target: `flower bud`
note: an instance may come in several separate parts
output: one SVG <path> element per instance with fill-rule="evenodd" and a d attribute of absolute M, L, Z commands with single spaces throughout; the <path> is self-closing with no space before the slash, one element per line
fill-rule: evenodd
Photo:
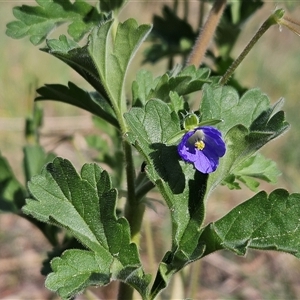
<path fill-rule="evenodd" d="M 189 130 L 191 130 L 198 126 L 199 120 L 198 116 L 195 113 L 191 113 L 187 115 L 184 120 L 183 125 L 184 129 Z"/>

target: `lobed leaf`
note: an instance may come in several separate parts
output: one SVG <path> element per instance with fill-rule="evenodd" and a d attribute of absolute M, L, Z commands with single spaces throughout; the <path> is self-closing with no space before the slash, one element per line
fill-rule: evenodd
<path fill-rule="evenodd" d="M 280 109 L 283 103 L 282 98 L 271 107 L 269 104 L 269 99 L 257 89 L 249 90 L 239 99 L 237 92 L 231 87 L 216 87 L 205 85 L 201 108 L 202 120 L 222 118 L 223 122 L 216 125 L 222 132 L 225 136 L 226 150 L 225 156 L 220 159 L 220 164 L 217 170 L 210 175 L 208 182 L 207 195 L 220 183 L 229 176 L 229 182 L 233 183 L 233 179 L 232 175 L 238 167 L 248 159 L 258 150 L 268 142 L 282 134 L 289 128 L 289 124 L 286 122 L 284 114 Z M 251 181 L 250 185 L 254 185 Z"/>
<path fill-rule="evenodd" d="M 207 175 L 196 171 L 192 165 L 180 161 L 176 146 L 167 146 L 166 142 L 180 130 L 180 122 L 177 113 L 171 110 L 169 105 L 157 99 L 148 100 L 144 108 L 132 108 L 125 116 L 129 130 L 127 134 L 127 138 L 136 148 L 141 153 L 147 164 L 145 170 L 149 178 L 157 187 L 163 196 L 170 210 L 172 223 L 172 247 L 171 251 L 167 252 L 163 260 L 151 293 L 153 296 L 166 286 L 172 274 L 179 270 L 187 264 L 201 256 L 203 249 L 197 248 L 197 241 L 200 234 L 199 229 L 203 221 L 204 215 L 204 203 L 203 203 L 206 187 Z"/>
<path fill-rule="evenodd" d="M 247 250 L 251 248 L 263 250 L 273 250 L 286 252 L 294 255 L 299 258 L 300 248 L 300 223 L 299 219 L 300 209 L 300 194 L 290 194 L 285 190 L 281 189 L 277 189 L 268 196 L 264 191 L 257 194 L 252 198 L 234 208 L 229 213 L 219 220 L 206 226 L 199 240 L 207 246 L 204 255 L 206 255 L 220 249 L 226 249 L 234 252 L 239 255 L 245 255 Z"/>
<path fill-rule="evenodd" d="M 145 52 L 145 57 L 144 62 L 149 62 L 154 63 L 163 58 L 169 57 L 180 54 L 188 53 L 190 50 L 196 37 L 196 33 L 194 33 L 193 29 L 189 23 L 185 20 L 179 18 L 170 7 L 165 5 L 163 8 L 163 17 L 154 14 L 153 21 L 153 31 L 151 32 L 150 39 L 154 42 Z"/>
<path fill-rule="evenodd" d="M 206 85 L 203 88 L 203 94 L 200 109 L 202 120 L 211 119 L 221 119 L 224 121 L 217 126 L 225 135 L 233 127 L 237 125 L 242 125 L 249 128 L 253 121 L 265 110 L 269 108 L 270 102 L 267 96 L 258 89 L 252 89 L 248 91 L 240 98 L 236 90 L 229 86 Z"/>
<path fill-rule="evenodd" d="M 30 41 L 35 45 L 42 43 L 54 28 L 64 23 L 70 23 L 68 26 L 68 34 L 76 41 L 81 40 L 85 34 L 89 32 L 93 27 L 103 21 L 106 17 L 103 13 L 99 13 L 96 8 L 85 2 L 86 1 L 77 0 L 73 3 L 69 0 L 35 0 L 39 6 L 33 6 L 23 5 L 18 7 L 14 7 L 13 12 L 14 15 L 18 21 L 13 21 L 7 24 L 6 34 L 11 37 L 16 39 L 28 36 L 30 37 Z"/>
<path fill-rule="evenodd" d="M 136 245 L 130 242 L 130 228 L 125 218 L 116 218 L 116 204 L 117 192 L 112 188 L 108 174 L 95 164 L 85 164 L 79 176 L 69 161 L 57 157 L 52 163 L 48 164 L 41 174 L 32 178 L 28 185 L 30 191 L 33 198 L 27 200 L 23 210 L 25 214 L 29 214 L 40 221 L 56 225 L 64 228 L 71 232 L 73 236 L 81 242 L 89 251 L 70 250 L 59 259 L 53 260 L 53 269 L 54 273 L 50 274 L 47 283 L 49 289 L 56 291 L 63 296 L 71 297 L 89 285 L 96 284 L 101 285 L 106 284 L 110 280 L 119 279 L 133 286 L 143 295 L 148 292 L 146 288 L 149 283 L 149 278 L 142 270 Z M 74 270 L 74 264 L 79 270 Z M 69 282 L 65 286 L 63 282 Z"/>
<path fill-rule="evenodd" d="M 180 96 L 186 95 L 200 90 L 205 83 L 210 82 L 209 78 L 210 72 L 209 68 L 204 68 L 196 69 L 194 65 L 185 68 L 179 71 L 176 68 L 174 72 L 167 73 L 154 79 L 152 78 L 152 74 L 148 71 L 142 70 L 137 73 L 137 79 L 132 83 L 133 105 L 136 106 L 143 106 L 149 99 L 154 98 L 158 98 L 169 103 L 170 99 L 170 93 L 176 93 Z"/>
<path fill-rule="evenodd" d="M 229 176 L 225 178 L 222 184 L 226 184 L 231 189 L 240 189 L 239 182 L 238 184 L 237 180 L 243 183 L 250 189 L 256 193 L 259 183 L 256 179 L 263 180 L 273 184 L 277 183 L 277 179 L 281 174 L 277 167 L 275 162 L 271 160 L 267 159 L 259 153 L 255 155 L 250 157 L 237 166 Z"/>

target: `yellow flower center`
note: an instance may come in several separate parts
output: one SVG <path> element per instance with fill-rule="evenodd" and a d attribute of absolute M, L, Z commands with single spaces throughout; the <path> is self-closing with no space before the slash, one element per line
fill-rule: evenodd
<path fill-rule="evenodd" d="M 189 137 L 188 142 L 192 145 L 198 150 L 203 150 L 205 148 L 205 144 L 203 140 L 205 139 L 204 133 L 203 131 L 199 129 L 200 130 L 195 131 L 194 134 Z"/>
<path fill-rule="evenodd" d="M 199 150 L 203 150 L 205 146 L 205 144 L 201 139 L 200 141 L 196 141 L 194 145 L 195 145 L 195 147 Z"/>

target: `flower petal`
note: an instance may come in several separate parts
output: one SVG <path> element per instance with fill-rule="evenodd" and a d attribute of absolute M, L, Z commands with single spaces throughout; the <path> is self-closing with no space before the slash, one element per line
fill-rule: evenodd
<path fill-rule="evenodd" d="M 226 150 L 225 142 L 224 142 L 220 131 L 215 128 L 208 126 L 203 126 L 187 132 L 183 137 L 181 141 L 178 146 L 178 152 L 182 159 L 186 161 L 194 164 L 195 168 L 199 171 L 203 173 L 210 173 L 215 171 L 219 164 L 219 158 L 225 154 Z M 205 145 L 203 149 L 197 149 L 193 141 L 201 141 L 202 139 Z M 201 130 L 203 137 L 196 131 Z M 188 139 L 194 135 L 193 139 Z"/>
<path fill-rule="evenodd" d="M 216 129 L 212 127 L 204 126 L 206 127 L 201 127 L 202 131 L 204 132 L 205 138 L 205 144 L 211 149 L 209 150 L 215 152 L 218 157 L 222 157 L 225 153 L 226 151 L 226 147 L 221 135 L 221 133 Z"/>
<path fill-rule="evenodd" d="M 218 161 L 212 160 L 212 159 L 207 157 L 202 151 L 198 151 L 198 159 L 195 161 L 194 165 L 197 170 L 201 172 L 206 174 L 215 171 L 218 165 Z"/>

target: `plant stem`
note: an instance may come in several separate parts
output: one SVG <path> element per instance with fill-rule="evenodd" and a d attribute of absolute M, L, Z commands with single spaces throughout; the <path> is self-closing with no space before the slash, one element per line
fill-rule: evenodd
<path fill-rule="evenodd" d="M 155 246 L 153 240 L 152 228 L 150 222 L 148 218 L 145 218 L 145 224 L 144 229 L 145 227 L 145 233 L 146 245 L 148 257 L 148 261 L 150 268 L 150 273 L 153 274 L 154 274 L 155 268 L 155 261 L 156 263 L 155 256 L 155 250 L 154 252 Z"/>
<path fill-rule="evenodd" d="M 233 73 L 249 52 L 257 42 L 268 29 L 273 25 L 278 24 L 278 20 L 282 17 L 280 15 L 282 12 L 282 10 L 277 10 L 269 16 L 267 20 L 263 23 L 259 29 L 247 45 L 242 52 L 238 57 L 231 65 L 221 79 L 220 78 L 219 84 L 224 85 L 229 79 Z"/>
<path fill-rule="evenodd" d="M 195 299 L 197 295 L 198 287 L 198 281 L 200 277 L 201 263 L 203 262 L 200 260 L 196 262 L 190 267 L 192 268 L 191 273 L 190 293 L 192 299 Z"/>
<path fill-rule="evenodd" d="M 145 209 L 145 204 L 139 201 L 140 200 L 136 197 L 135 178 L 136 178 L 135 173 L 134 164 L 132 154 L 132 149 L 130 144 L 126 141 L 123 142 L 124 150 L 126 167 L 127 183 L 127 201 L 125 205 L 125 210 L 124 214 L 129 223 L 131 231 L 131 240 L 139 246 L 139 234 Z"/>
<path fill-rule="evenodd" d="M 191 65 L 200 66 L 210 42 L 214 34 L 225 7 L 226 7 L 227 0 L 216 0 L 210 12 L 207 20 L 204 26 L 202 32 L 201 30 L 197 39 L 194 47 L 187 61 L 187 65 Z"/>
<path fill-rule="evenodd" d="M 131 234 L 131 241 L 135 243 L 139 248 L 140 236 L 140 231 L 143 217 L 145 209 L 145 203 L 139 202 L 135 194 L 135 178 L 136 178 L 133 159 L 131 145 L 124 139 L 123 144 L 126 168 L 127 186 L 127 202 L 126 200 L 124 215 L 128 222 L 129 222 Z M 128 300 L 132 299 L 134 291 L 132 287 L 124 283 L 120 282 L 118 295 L 118 299 L 121 300 L 125 299 Z"/>
<path fill-rule="evenodd" d="M 137 247 L 139 247 L 140 237 L 140 231 L 143 217 L 145 209 L 145 204 L 143 203 L 132 205 L 131 200 L 130 202 L 128 197 L 125 207 L 125 216 L 128 221 L 130 225 L 131 233 L 131 240 L 137 244 Z M 133 295 L 134 289 L 130 286 L 122 282 L 120 282 L 118 294 L 118 300 L 125 300 L 123 299 L 129 300 L 133 298 Z"/>
<path fill-rule="evenodd" d="M 128 201 L 131 205 L 135 205 L 136 200 L 135 199 L 135 182 L 136 176 L 135 172 L 131 145 L 125 140 L 124 139 L 123 144 L 124 153 L 126 168 L 127 188 L 127 195 Z"/>
<path fill-rule="evenodd" d="M 133 298 L 133 294 L 134 290 L 128 285 L 122 282 L 121 281 L 119 285 L 118 298 L 116 299 L 121 300 L 125 300 L 123 299 L 129 300 Z"/>
<path fill-rule="evenodd" d="M 131 235 L 131 240 L 139 246 L 140 236 L 140 231 L 143 217 L 145 209 L 145 204 L 142 202 L 138 203 L 135 205 L 131 205 L 129 200 L 128 200 L 125 206 L 125 216 L 128 221 L 130 225 Z"/>

